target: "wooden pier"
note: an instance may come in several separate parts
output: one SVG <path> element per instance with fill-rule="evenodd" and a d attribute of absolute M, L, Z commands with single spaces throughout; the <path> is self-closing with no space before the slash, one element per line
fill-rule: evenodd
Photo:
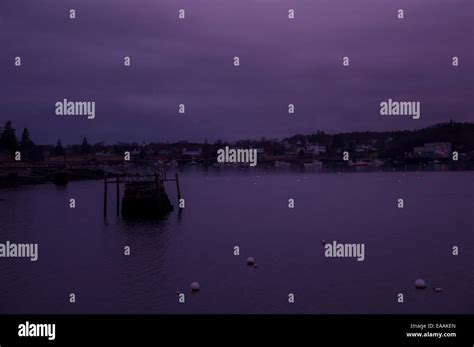
<path fill-rule="evenodd" d="M 150 176 L 130 175 L 114 175 L 111 181 L 106 173 L 104 178 L 103 211 L 104 219 L 107 219 L 108 201 L 109 194 L 108 187 L 111 184 L 116 186 L 116 195 L 115 204 L 117 218 L 122 213 L 122 217 L 156 217 L 169 213 L 173 208 L 166 193 L 164 186 L 164 182 L 172 181 L 176 182 L 176 186 L 178 198 L 178 203 L 181 198 L 181 192 L 179 184 L 179 177 L 176 171 L 173 178 L 166 178 L 166 173 L 163 174 L 155 173 L 152 178 Z M 120 191 L 120 186 L 122 183 L 125 187 L 124 192 L 124 196 L 121 202 Z"/>

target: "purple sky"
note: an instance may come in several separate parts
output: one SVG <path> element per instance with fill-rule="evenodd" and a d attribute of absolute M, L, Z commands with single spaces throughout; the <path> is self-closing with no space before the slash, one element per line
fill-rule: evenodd
<path fill-rule="evenodd" d="M 60 136 L 64 143 L 78 143 L 81 136 L 87 136 L 91 142 L 202 140 L 278 137 L 321 130 L 329 132 L 404 129 L 418 128 L 453 119 L 457 121 L 474 121 L 474 0 L 146 0 L 0 0 L 0 125 L 10 118 L 17 129 L 28 126 L 34 140 L 39 143 L 54 143 Z M 381 117 L 378 103 L 386 99 L 421 101 L 421 119 L 415 121 L 409 117 Z M 96 118 L 55 116 L 54 103 L 63 99 L 96 102 Z M 68 17 L 70 7 L 77 10 L 77 19 L 71 22 Z M 296 115 L 290 116 L 287 112 L 288 103 L 295 103 Z M 180 103 L 186 104 L 186 115 L 178 115 L 177 108 Z M 132 67 L 123 67 L 123 56 L 131 56 Z M 351 67 L 342 67 L 342 56 L 350 56 Z M 451 67 L 451 56 L 459 56 L 460 67 Z M 296 10 L 296 18 L 290 21 L 287 16 L 289 7 Z M 396 18 L 398 8 L 405 10 L 405 19 L 401 21 Z M 14 56 L 22 57 L 22 68 L 14 67 Z M 179 8 L 186 9 L 186 20 L 178 20 Z M 240 56 L 241 67 L 233 67 L 233 56 Z"/>

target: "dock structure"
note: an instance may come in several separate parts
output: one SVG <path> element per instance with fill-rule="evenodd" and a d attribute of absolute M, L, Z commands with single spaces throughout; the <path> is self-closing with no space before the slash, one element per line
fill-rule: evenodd
<path fill-rule="evenodd" d="M 104 178 L 104 202 L 103 207 L 104 219 L 107 219 L 108 193 L 108 184 L 116 184 L 116 195 L 115 204 L 117 217 L 121 215 L 125 218 L 150 218 L 163 216 L 174 210 L 174 208 L 169 199 L 164 186 L 164 182 L 169 181 L 175 181 L 178 194 L 178 202 L 181 198 L 181 193 L 179 183 L 178 173 L 176 171 L 174 179 L 167 179 L 165 174 L 155 173 L 153 177 L 136 175 L 115 175 L 115 180 L 110 180 L 106 174 Z M 125 186 L 123 199 L 120 200 L 120 183 Z"/>

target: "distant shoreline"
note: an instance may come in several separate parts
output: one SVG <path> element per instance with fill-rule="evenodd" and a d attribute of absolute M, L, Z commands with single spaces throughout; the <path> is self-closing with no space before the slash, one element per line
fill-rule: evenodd
<path fill-rule="evenodd" d="M 66 185 L 68 181 L 104 178 L 105 173 L 112 175 L 120 175 L 135 171 L 159 172 L 165 170 L 181 170 L 187 167 L 220 168 L 237 168 L 244 170 L 249 168 L 248 160 L 239 160 L 240 156 L 235 157 L 235 153 L 250 153 L 258 170 L 297 170 L 333 172 L 398 171 L 474 171 L 474 123 L 444 123 L 422 129 L 410 131 L 364 132 L 329 134 L 319 130 L 308 135 L 298 134 L 282 140 L 261 138 L 260 140 L 242 140 L 231 143 L 220 141 L 213 143 L 195 143 L 184 141 L 173 143 L 119 143 L 108 145 L 103 142 L 90 144 L 85 136 L 80 144 L 63 146 L 60 139 L 55 146 L 36 144 L 30 137 L 30 132 L 25 128 L 20 140 L 18 140 L 12 122 L 8 121 L 0 132 L 0 188 L 51 182 Z M 217 155 L 224 149 L 228 150 L 224 160 Z"/>
<path fill-rule="evenodd" d="M 130 170 L 135 173 L 166 172 L 172 172 L 179 171 L 184 173 L 193 169 L 205 172 L 210 170 L 214 172 L 225 171 L 241 172 L 246 171 L 272 173 L 302 173 L 311 174 L 367 173 L 416 172 L 474 172 L 474 166 L 455 163 L 431 163 L 389 166 L 382 166 L 354 165 L 344 164 L 328 166 L 320 165 L 309 166 L 299 165 L 285 165 L 279 166 L 274 163 L 265 163 L 255 167 L 244 165 L 217 164 L 205 165 L 196 163 L 179 166 L 167 165 L 159 166 L 138 164 L 136 165 L 129 165 L 126 172 L 121 165 L 112 165 L 100 168 L 85 165 L 68 169 L 35 168 L 7 170 L 0 175 L 0 189 L 6 189 L 24 186 L 51 183 L 56 183 L 57 174 L 67 174 L 67 182 L 62 182 L 57 185 L 63 185 L 75 181 L 102 180 L 106 174 L 110 177 L 121 176 L 125 173 L 130 175 Z M 0 172 L 3 167 L 0 163 Z"/>

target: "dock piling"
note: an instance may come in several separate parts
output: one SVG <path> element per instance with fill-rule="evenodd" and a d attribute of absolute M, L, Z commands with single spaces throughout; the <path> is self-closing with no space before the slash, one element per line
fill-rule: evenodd
<path fill-rule="evenodd" d="M 107 174 L 105 174 L 104 181 L 104 202 L 103 209 L 104 219 L 107 218 L 107 182 Z"/>
<path fill-rule="evenodd" d="M 119 183 L 120 185 L 119 175 L 117 175 L 116 180 L 116 213 L 118 218 L 120 214 L 120 188 Z"/>
<path fill-rule="evenodd" d="M 175 172 L 175 179 L 177 188 L 178 200 L 179 203 L 179 200 L 181 200 L 181 196 L 179 183 L 178 174 L 179 173 Z"/>

